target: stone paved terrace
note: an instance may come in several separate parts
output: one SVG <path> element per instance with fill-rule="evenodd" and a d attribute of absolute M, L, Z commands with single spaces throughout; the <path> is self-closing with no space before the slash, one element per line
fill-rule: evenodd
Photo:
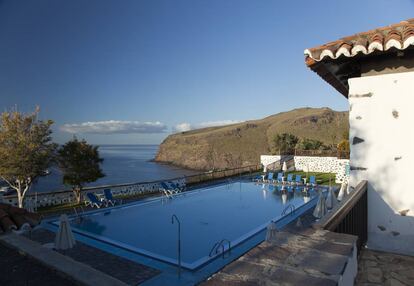
<path fill-rule="evenodd" d="M 358 270 L 358 274 L 356 282 L 356 286 L 375 286 L 379 285 L 394 286 L 409 286 L 414 285 L 414 257 L 365 249 L 363 249 L 359 258 Z"/>
<path fill-rule="evenodd" d="M 40 285 L 45 286 L 69 286 L 76 285 L 74 281 L 47 267 L 36 260 L 18 252 L 18 251 L 2 244 L 0 244 L 0 285 L 5 286 L 36 286 Z"/>
<path fill-rule="evenodd" d="M 134 262 L 87 245 L 79 241 L 77 241 L 75 246 L 71 249 L 63 251 L 57 251 L 77 261 L 87 265 L 97 270 L 116 278 L 125 283 L 131 285 L 136 285 L 145 281 L 146 280 L 151 278 L 160 273 L 158 270 Z M 32 232 L 33 234 L 26 236 L 39 243 L 42 244 L 53 242 L 56 234 L 46 229 L 39 229 Z"/>
<path fill-rule="evenodd" d="M 212 285 L 216 286 L 225 285 L 318 285 L 346 285 L 346 279 L 355 275 L 357 270 L 355 251 L 356 236 L 339 234 L 322 230 L 315 230 L 311 228 L 300 228 L 290 227 L 280 232 L 278 238 L 270 243 L 264 242 L 224 268 L 200 285 L 207 286 Z"/>

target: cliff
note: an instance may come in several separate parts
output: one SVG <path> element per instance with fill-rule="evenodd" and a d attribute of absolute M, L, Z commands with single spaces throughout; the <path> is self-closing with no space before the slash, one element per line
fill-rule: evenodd
<path fill-rule="evenodd" d="M 328 145 L 337 143 L 341 140 L 344 133 L 348 128 L 348 112 L 339 112 L 326 108 L 300 108 L 270 116 L 263 119 L 248 121 L 241 123 L 217 127 L 204 128 L 170 135 L 163 141 L 154 161 L 168 163 L 182 167 L 200 170 L 206 170 L 237 167 L 250 165 L 259 163 L 261 154 L 270 154 L 273 145 L 272 141 L 275 135 L 281 133 L 291 133 L 300 138 L 307 138 L 319 140 Z"/>

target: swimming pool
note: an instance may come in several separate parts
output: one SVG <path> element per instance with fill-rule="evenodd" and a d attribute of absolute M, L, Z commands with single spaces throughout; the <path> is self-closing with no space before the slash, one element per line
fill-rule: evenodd
<path fill-rule="evenodd" d="M 214 251 L 214 245 L 223 240 L 229 241 L 232 248 L 266 228 L 270 220 L 277 220 L 283 217 L 282 212 L 291 205 L 297 209 L 314 199 L 317 194 L 312 188 L 307 193 L 302 192 L 303 188 L 276 186 L 265 184 L 257 184 L 247 181 L 241 181 L 208 187 L 197 190 L 176 195 L 171 199 L 155 199 L 150 201 L 130 204 L 108 209 L 99 210 L 83 216 L 81 220 L 75 218 L 71 218 L 71 224 L 74 231 L 83 235 L 168 263 L 177 264 L 177 223 L 172 224 L 172 215 L 176 215 L 179 219 L 181 224 L 181 256 L 182 266 L 190 270 L 194 270 L 218 256 L 221 251 Z M 224 247 L 229 248 L 227 242 Z"/>

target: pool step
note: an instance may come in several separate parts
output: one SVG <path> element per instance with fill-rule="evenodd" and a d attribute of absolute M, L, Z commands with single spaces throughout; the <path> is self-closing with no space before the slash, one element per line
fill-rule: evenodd
<path fill-rule="evenodd" d="M 200 285 L 268 285 L 278 283 L 285 285 L 352 285 L 356 272 L 356 236 L 344 235 L 321 230 L 307 229 L 278 232 L 277 238 L 270 243 L 264 242 L 257 246 L 235 261 L 226 266 L 219 272 Z"/>

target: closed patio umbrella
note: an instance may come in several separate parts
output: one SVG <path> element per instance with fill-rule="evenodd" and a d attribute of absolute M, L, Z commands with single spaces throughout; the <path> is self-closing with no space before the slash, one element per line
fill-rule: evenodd
<path fill-rule="evenodd" d="M 338 201 L 342 201 L 347 195 L 347 183 L 343 182 L 341 185 L 340 192 L 339 190 L 338 197 Z"/>
<path fill-rule="evenodd" d="M 313 215 L 314 217 L 319 219 L 323 217 L 327 212 L 326 202 L 324 196 L 322 192 L 320 190 L 319 194 L 319 198 L 316 206 L 313 212 Z"/>
<path fill-rule="evenodd" d="M 303 198 L 305 204 L 309 202 L 310 201 L 310 197 L 309 194 L 305 194 L 305 196 Z"/>
<path fill-rule="evenodd" d="M 76 243 L 70 225 L 68 218 L 66 214 L 62 214 L 60 217 L 59 223 L 59 227 L 55 240 L 55 249 L 59 249 L 64 250 L 72 248 Z"/>
<path fill-rule="evenodd" d="M 282 195 L 281 196 L 283 205 L 285 205 L 287 202 L 288 197 L 286 193 L 282 193 Z"/>
<path fill-rule="evenodd" d="M 328 209 L 330 209 L 334 208 L 337 204 L 338 202 L 335 194 L 332 187 L 330 185 L 329 190 L 326 199 L 326 205 Z"/>
<path fill-rule="evenodd" d="M 282 170 L 284 173 L 287 171 L 287 165 L 285 160 L 283 163 Z"/>
<path fill-rule="evenodd" d="M 266 238 L 266 242 L 270 242 L 275 240 L 277 238 L 277 234 L 278 230 L 274 221 L 271 221 L 268 226 L 267 229 Z"/>

